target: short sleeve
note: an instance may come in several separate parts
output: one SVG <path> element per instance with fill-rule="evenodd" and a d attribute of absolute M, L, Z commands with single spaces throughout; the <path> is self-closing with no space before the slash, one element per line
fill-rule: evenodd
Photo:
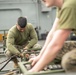
<path fill-rule="evenodd" d="M 58 26 L 57 29 L 69 29 L 76 30 L 76 9 L 75 9 L 71 7 L 66 7 L 68 8 L 65 8 L 60 11 L 58 17 L 59 15 L 58 19 L 59 18 Z"/>
<path fill-rule="evenodd" d="M 58 7 L 56 10 L 56 17 L 59 18 L 59 13 L 60 9 Z"/>

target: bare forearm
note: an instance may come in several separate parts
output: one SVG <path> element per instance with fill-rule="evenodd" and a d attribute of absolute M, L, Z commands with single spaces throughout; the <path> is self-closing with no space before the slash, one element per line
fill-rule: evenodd
<path fill-rule="evenodd" d="M 49 42 L 51 42 L 52 36 L 51 32 L 50 32 L 47 37 L 44 45 L 39 55 L 39 56 L 43 56 L 41 55 L 45 52 L 47 45 L 48 47 Z"/>
<path fill-rule="evenodd" d="M 41 70 L 50 62 L 55 58 L 57 54 L 60 49 L 60 47 L 56 46 L 54 47 L 48 47 L 46 51 L 44 53 L 41 58 L 33 68 L 33 71 L 37 72 Z M 38 66 L 39 66 L 39 67 L 38 68 Z"/>
<path fill-rule="evenodd" d="M 40 71 L 42 69 L 49 63 L 54 59 L 59 51 L 60 50 L 61 50 L 62 45 L 63 47 L 64 42 L 67 38 L 70 33 L 70 30 L 59 30 L 55 32 L 53 38 L 47 47 L 45 52 L 44 52 L 42 56 L 35 66 L 34 66 L 32 70 L 35 72 Z M 62 35 L 62 39 L 61 37 Z M 38 67 L 39 66 L 41 67 Z"/>
<path fill-rule="evenodd" d="M 39 55 L 41 56 L 44 52 L 46 49 L 46 48 L 51 41 L 52 39 L 53 34 L 55 31 L 57 27 L 59 19 L 57 17 L 54 22 L 53 26 L 47 37 L 44 45 Z"/>

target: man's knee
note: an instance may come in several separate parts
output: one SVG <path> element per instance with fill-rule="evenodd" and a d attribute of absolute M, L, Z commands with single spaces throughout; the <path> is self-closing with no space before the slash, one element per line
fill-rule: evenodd
<path fill-rule="evenodd" d="M 5 51 L 5 55 L 8 57 L 12 56 L 11 52 L 10 51 L 6 49 Z"/>
<path fill-rule="evenodd" d="M 63 69 L 67 72 L 76 72 L 76 49 L 73 50 L 65 54 L 62 59 L 62 64 L 61 62 Z"/>
<path fill-rule="evenodd" d="M 35 48 L 41 49 L 43 47 L 39 44 L 36 44 L 32 47 Z"/>

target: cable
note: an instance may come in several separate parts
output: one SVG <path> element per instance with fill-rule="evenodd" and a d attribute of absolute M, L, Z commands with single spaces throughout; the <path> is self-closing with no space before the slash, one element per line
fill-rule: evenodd
<path fill-rule="evenodd" d="M 15 55 L 12 56 L 8 59 L 7 60 L 3 61 L 3 63 L 6 61 L 7 61 L 2 67 L 1 69 L 0 67 L 0 72 L 11 60 L 15 57 L 17 56 Z M 1 63 L 2 65 L 2 61 Z"/>

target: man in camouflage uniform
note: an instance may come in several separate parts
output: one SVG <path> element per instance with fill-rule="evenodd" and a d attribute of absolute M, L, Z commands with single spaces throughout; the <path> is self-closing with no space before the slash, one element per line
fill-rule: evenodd
<path fill-rule="evenodd" d="M 76 0 L 43 0 L 43 1 L 47 7 L 55 6 L 58 7 L 57 10 L 57 15 L 54 23 L 52 28 L 49 33 L 47 37 L 44 45 L 40 53 L 37 57 L 30 59 L 29 61 L 33 63 L 31 64 L 35 66 L 28 72 L 37 72 L 43 69 L 46 65 L 54 60 L 54 58 L 56 58 L 59 53 L 60 55 L 60 50 L 62 54 L 63 50 L 65 53 L 65 45 L 66 47 L 66 51 L 69 51 L 70 50 L 69 48 L 73 49 L 71 47 L 73 46 L 73 48 L 76 48 L 76 42 L 75 45 L 73 45 L 69 42 L 69 44 L 65 42 L 70 34 L 71 32 L 75 32 L 76 30 Z M 72 50 L 71 50 L 72 51 L 63 56 L 62 61 L 62 66 L 65 70 L 67 72 L 76 72 L 76 49 Z"/>
<path fill-rule="evenodd" d="M 19 17 L 16 25 L 13 26 L 8 32 L 6 44 L 7 48 L 6 51 L 6 55 L 9 57 L 13 55 L 17 55 L 22 57 L 23 55 L 21 52 L 21 50 L 24 50 L 33 49 L 31 48 L 36 49 L 41 49 L 41 47 L 38 43 L 37 45 L 38 40 L 36 32 L 32 25 L 33 24 L 27 23 L 27 19 L 24 17 Z M 18 67 L 18 62 L 17 64 L 18 61 L 16 57 L 14 58 L 13 59 L 13 60 L 15 67 Z"/>

